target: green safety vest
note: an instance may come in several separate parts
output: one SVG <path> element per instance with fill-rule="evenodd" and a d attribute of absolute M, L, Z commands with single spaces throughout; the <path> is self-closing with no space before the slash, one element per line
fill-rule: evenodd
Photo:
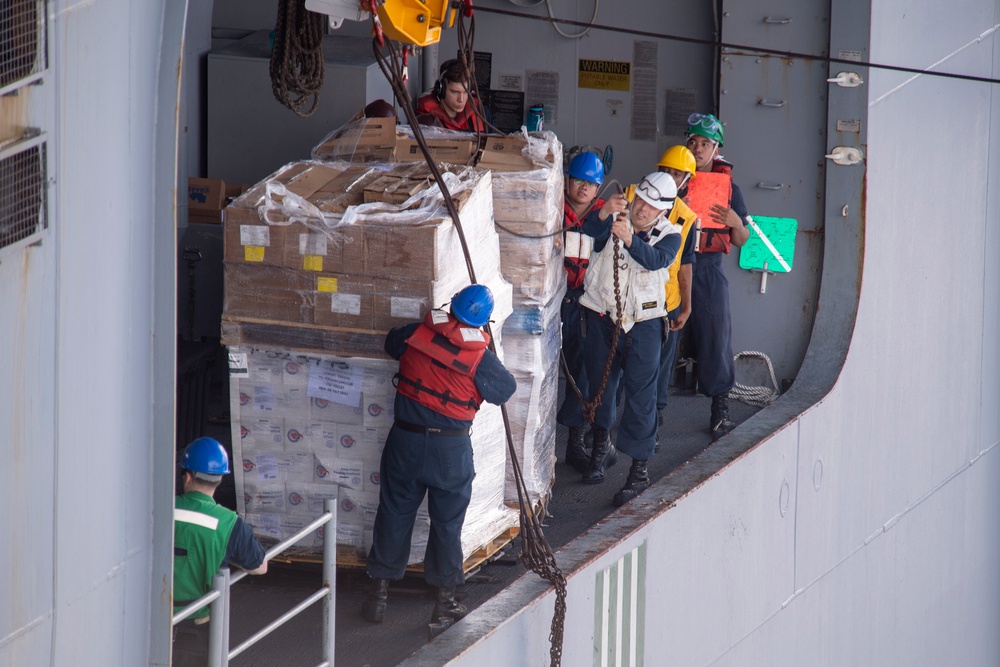
<path fill-rule="evenodd" d="M 175 498 L 174 523 L 174 613 L 178 611 L 210 591 L 212 578 L 223 564 L 230 536 L 238 518 L 236 513 L 217 504 L 211 497 L 199 492 L 190 492 Z M 210 613 L 207 606 L 192 614 L 191 618 L 205 617 Z"/>

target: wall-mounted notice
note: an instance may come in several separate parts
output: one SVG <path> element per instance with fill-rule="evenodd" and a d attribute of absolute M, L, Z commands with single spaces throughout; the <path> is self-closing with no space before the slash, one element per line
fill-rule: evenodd
<path fill-rule="evenodd" d="M 542 104 L 544 108 L 544 119 L 546 124 L 554 124 L 558 122 L 559 73 L 554 71 L 526 70 L 526 83 L 525 100 L 528 105 Z"/>
<path fill-rule="evenodd" d="M 630 138 L 634 140 L 655 141 L 657 127 L 657 66 L 658 44 L 653 41 L 634 41 L 633 48 L 634 82 L 632 89 L 632 113 L 630 131 Z"/>
<path fill-rule="evenodd" d="M 665 92 L 665 103 L 663 135 L 673 137 L 685 137 L 688 126 L 687 119 L 693 113 L 700 110 L 696 109 L 697 90 L 693 88 L 666 87 Z"/>
<path fill-rule="evenodd" d="M 499 74 L 498 79 L 498 89 L 502 90 L 517 91 L 523 91 L 523 76 L 519 74 L 507 74 Z"/>
<path fill-rule="evenodd" d="M 481 90 L 491 89 L 492 67 L 492 52 L 486 52 L 474 51 L 474 70 L 476 86 Z"/>
<path fill-rule="evenodd" d="M 492 123 L 499 129 L 508 133 L 517 132 L 524 122 L 524 110 L 525 94 L 519 91 L 503 90 L 492 90 L 489 95 L 488 105 L 492 116 Z M 419 319 L 419 315 L 414 319 Z"/>
<path fill-rule="evenodd" d="M 627 62 L 579 59 L 578 64 L 578 87 L 595 89 L 629 91 L 631 82 L 631 64 Z"/>

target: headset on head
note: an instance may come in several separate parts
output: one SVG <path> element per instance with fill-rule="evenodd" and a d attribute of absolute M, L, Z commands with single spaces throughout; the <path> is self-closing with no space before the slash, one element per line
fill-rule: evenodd
<path fill-rule="evenodd" d="M 458 59 L 450 59 L 441 64 L 439 71 L 439 75 L 434 84 L 432 91 L 433 96 L 440 101 L 444 98 L 447 88 L 447 84 L 445 80 L 446 73 L 454 67 L 454 65 L 459 63 Z"/>

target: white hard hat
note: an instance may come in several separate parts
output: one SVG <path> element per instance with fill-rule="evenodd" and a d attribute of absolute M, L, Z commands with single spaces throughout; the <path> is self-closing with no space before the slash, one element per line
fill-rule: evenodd
<path fill-rule="evenodd" d="M 636 194 L 653 207 L 662 211 L 672 209 L 677 193 L 676 184 L 671 174 L 663 172 L 654 172 L 646 176 L 641 180 L 636 188 Z"/>

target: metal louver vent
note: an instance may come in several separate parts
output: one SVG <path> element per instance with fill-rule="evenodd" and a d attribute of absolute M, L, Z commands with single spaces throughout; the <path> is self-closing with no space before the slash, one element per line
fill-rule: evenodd
<path fill-rule="evenodd" d="M 41 72 L 46 68 L 45 27 L 45 0 L 3 0 L 0 4 L 0 90 Z"/>
<path fill-rule="evenodd" d="M 37 140 L 19 150 L 0 153 L 0 169 L 0 248 L 6 247 L 40 232 L 47 227 L 46 188 L 46 143 Z"/>

